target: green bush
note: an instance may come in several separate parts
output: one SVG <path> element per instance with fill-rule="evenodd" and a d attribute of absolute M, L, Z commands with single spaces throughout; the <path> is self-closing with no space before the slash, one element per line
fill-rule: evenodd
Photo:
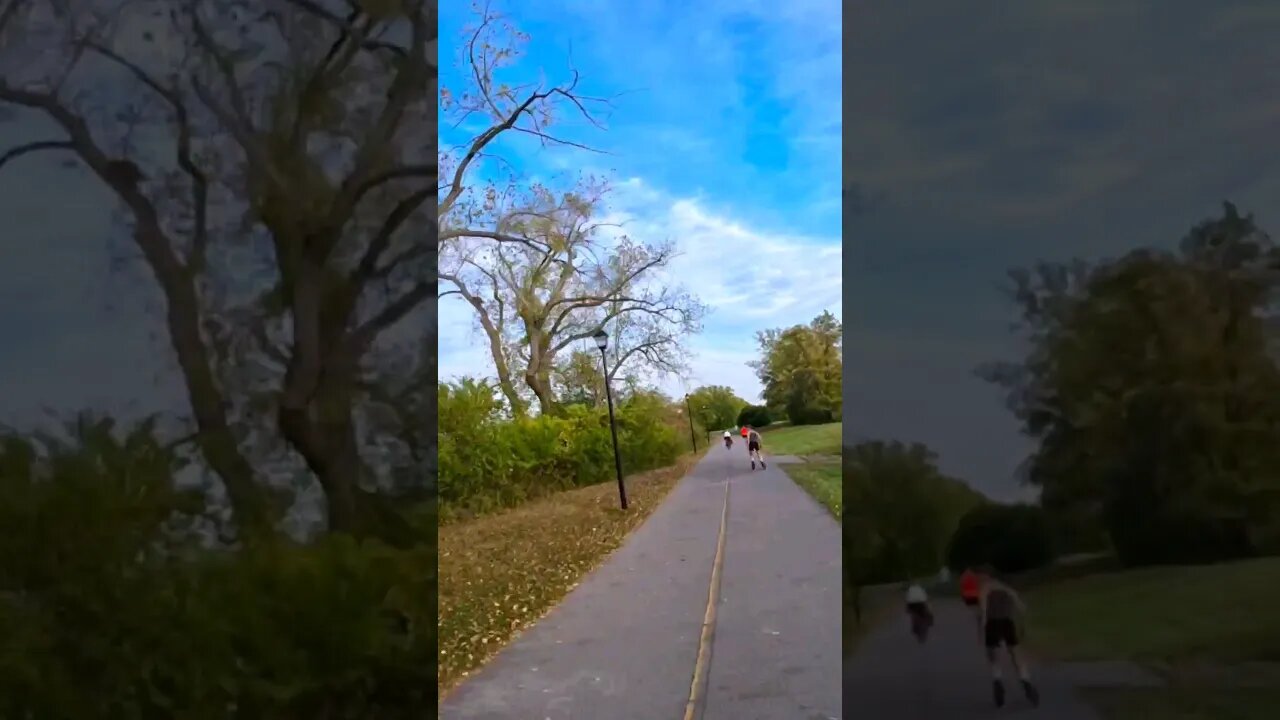
<path fill-rule="evenodd" d="M 238 718 L 419 718 L 435 706 L 435 543 L 407 552 L 338 535 L 307 546 L 272 540 L 234 550 L 209 546 L 190 531 L 205 509 L 199 494 L 175 491 L 172 477 L 181 464 L 144 426 L 120 437 L 107 422 L 80 425 L 75 442 L 7 437 L 0 447 L 0 607 L 0 717 L 58 720 L 102 716 L 124 720 L 179 717 L 194 720 Z"/>
<path fill-rule="evenodd" d="M 755 428 L 762 428 L 769 425 L 774 421 L 768 408 L 764 406 L 749 405 L 743 408 L 739 413 L 737 421 L 739 426 L 748 425 Z"/>
<path fill-rule="evenodd" d="M 552 492 L 610 481 L 615 477 L 613 448 L 607 409 L 575 405 L 563 406 L 556 415 L 506 419 L 492 389 L 483 383 L 465 380 L 440 384 L 439 488 L 441 517 L 447 520 L 508 508 Z M 666 416 L 669 409 L 663 399 L 646 394 L 634 394 L 616 408 L 619 453 L 626 475 L 674 464 L 682 446 L 677 428 Z"/>
<path fill-rule="evenodd" d="M 1050 523 L 1043 509 L 1035 505 L 984 503 L 971 510 L 962 517 L 950 541 L 947 552 L 947 565 L 954 570 L 989 564 L 1002 573 L 1019 573 L 1045 566 L 1052 562 L 1056 556 Z"/>

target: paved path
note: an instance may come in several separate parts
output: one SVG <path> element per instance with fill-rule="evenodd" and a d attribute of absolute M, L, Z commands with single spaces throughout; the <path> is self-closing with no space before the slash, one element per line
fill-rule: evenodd
<path fill-rule="evenodd" d="M 702 700 L 697 704 L 701 720 L 838 720 L 840 716 L 840 547 L 838 523 L 775 466 L 752 472 L 741 443 L 731 449 L 713 447 L 653 514 L 604 565 L 587 577 L 559 606 L 440 703 L 440 717 L 449 720 L 678 720 L 686 717 L 723 518 L 725 527 L 718 601 Z"/>
<path fill-rule="evenodd" d="M 1042 720 L 1093 720 L 1100 717 L 1072 691 L 1074 679 L 1066 667 L 1031 665 L 1032 678 L 1042 693 L 1040 708 L 1032 708 L 1025 698 L 1007 659 L 1002 660 L 1008 695 L 1004 709 L 993 706 L 991 680 L 974 618 L 957 600 L 935 600 L 935 624 L 925 645 L 918 644 L 910 634 L 905 616 L 893 616 L 862 638 L 853 657 L 844 663 L 844 695 L 849 717 L 883 720 L 907 720 L 1032 717 Z"/>

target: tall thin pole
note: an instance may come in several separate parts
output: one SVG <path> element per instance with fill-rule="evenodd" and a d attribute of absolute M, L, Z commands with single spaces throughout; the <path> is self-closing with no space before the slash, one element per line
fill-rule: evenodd
<path fill-rule="evenodd" d="M 691 443 L 693 447 L 693 451 L 695 454 L 697 450 L 696 443 L 696 439 L 692 419 L 692 414 L 689 401 L 690 399 L 688 393 L 685 395 L 686 409 L 688 416 Z"/>
<path fill-rule="evenodd" d="M 601 347 L 602 362 L 609 415 L 615 462 L 615 466 L 621 509 L 626 510 L 628 506 L 626 493 L 621 466 L 620 456 L 609 377 L 605 350 Z"/>

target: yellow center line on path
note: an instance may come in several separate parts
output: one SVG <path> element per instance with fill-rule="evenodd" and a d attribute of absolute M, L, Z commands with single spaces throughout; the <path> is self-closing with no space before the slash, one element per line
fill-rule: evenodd
<path fill-rule="evenodd" d="M 689 696 L 682 720 L 695 720 L 700 717 L 705 707 L 705 696 L 719 596 L 729 508 L 730 480 L 726 477 L 724 503 L 710 579 L 708 596 Z"/>

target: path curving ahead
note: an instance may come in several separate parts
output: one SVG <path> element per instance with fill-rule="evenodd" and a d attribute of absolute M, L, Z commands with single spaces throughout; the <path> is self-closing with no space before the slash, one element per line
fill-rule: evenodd
<path fill-rule="evenodd" d="M 1007 694 L 1005 707 L 994 707 L 990 676 L 975 619 L 957 599 L 934 600 L 935 624 L 925 644 L 919 645 L 910 633 L 905 615 L 892 615 L 860 640 L 853 657 L 844 662 L 844 701 L 850 718 L 874 718 L 878 720 L 924 720 L 928 719 L 965 720 L 971 718 L 1036 718 L 1040 720 L 1099 720 L 1099 715 L 1074 693 L 1072 684 L 1062 667 L 1042 667 L 1032 661 L 1031 675 L 1041 694 L 1041 705 L 1034 709 L 1025 698 L 1006 656 L 1001 659 Z"/>
<path fill-rule="evenodd" d="M 841 551 L 839 526 L 828 513 L 770 462 L 769 469 L 751 471 L 743 444 L 736 442 L 732 449 L 714 446 L 615 554 L 586 578 L 556 609 L 440 702 L 440 718 L 454 720 L 839 720 L 841 701 Z M 719 590 L 709 644 L 702 642 L 714 567 L 719 564 Z M 688 707 L 696 668 L 701 668 L 696 706 Z"/>

